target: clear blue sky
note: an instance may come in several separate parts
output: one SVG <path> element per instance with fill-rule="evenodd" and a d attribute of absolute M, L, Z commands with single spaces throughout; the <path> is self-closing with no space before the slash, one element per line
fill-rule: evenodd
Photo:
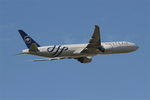
<path fill-rule="evenodd" d="M 0 0 L 0 100 L 150 100 L 150 34 L 150 0 Z M 18 53 L 26 47 L 17 31 L 19 29 L 23 29 L 31 36 L 42 45 L 76 43 L 84 43 L 88 41 L 93 31 L 95 23 L 101 27 L 102 37 L 102 41 L 127 41 L 134 42 L 141 48 L 137 51 L 129 54 L 107 55 L 100 55 L 93 58 L 93 62 L 89 64 L 82 64 L 74 60 L 65 60 L 42 62 L 33 62 L 30 60 L 41 58 L 41 57 L 32 56 L 28 55 L 14 56 L 11 55 Z"/>

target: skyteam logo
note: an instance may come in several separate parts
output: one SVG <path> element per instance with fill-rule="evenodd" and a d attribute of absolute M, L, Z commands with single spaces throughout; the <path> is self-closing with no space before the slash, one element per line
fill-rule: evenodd
<path fill-rule="evenodd" d="M 31 42 L 31 38 L 29 36 L 25 36 L 24 39 L 24 41 L 28 44 L 32 43 Z"/>

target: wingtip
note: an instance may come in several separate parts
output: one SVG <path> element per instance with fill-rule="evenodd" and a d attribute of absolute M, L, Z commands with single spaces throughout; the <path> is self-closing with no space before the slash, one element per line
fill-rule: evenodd
<path fill-rule="evenodd" d="M 19 29 L 18 32 L 23 32 L 23 30 L 21 29 Z"/>
<path fill-rule="evenodd" d="M 99 27 L 99 25 L 95 25 L 95 27 Z"/>

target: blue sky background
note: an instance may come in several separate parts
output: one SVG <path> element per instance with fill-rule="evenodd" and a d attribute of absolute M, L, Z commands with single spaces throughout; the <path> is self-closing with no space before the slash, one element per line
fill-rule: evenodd
<path fill-rule="evenodd" d="M 150 34 L 150 0 L 0 0 L 0 100 L 150 100 Z M 127 54 L 97 56 L 93 58 L 93 62 L 89 64 L 82 64 L 74 60 L 65 60 L 42 62 L 33 62 L 30 60 L 41 58 L 41 57 L 32 56 L 28 55 L 14 56 L 11 55 L 18 53 L 26 47 L 17 31 L 19 29 L 23 29 L 35 39 L 39 44 L 44 45 L 62 44 L 83 43 L 87 42 L 92 35 L 95 23 L 101 27 L 102 41 L 126 41 L 135 42 L 140 48 L 138 51 Z"/>

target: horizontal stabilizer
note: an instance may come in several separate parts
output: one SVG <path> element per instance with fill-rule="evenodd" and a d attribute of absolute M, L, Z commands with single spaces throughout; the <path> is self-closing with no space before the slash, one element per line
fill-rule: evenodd
<path fill-rule="evenodd" d="M 25 54 L 26 53 L 17 53 L 19 54 L 14 54 L 14 56 Z"/>

